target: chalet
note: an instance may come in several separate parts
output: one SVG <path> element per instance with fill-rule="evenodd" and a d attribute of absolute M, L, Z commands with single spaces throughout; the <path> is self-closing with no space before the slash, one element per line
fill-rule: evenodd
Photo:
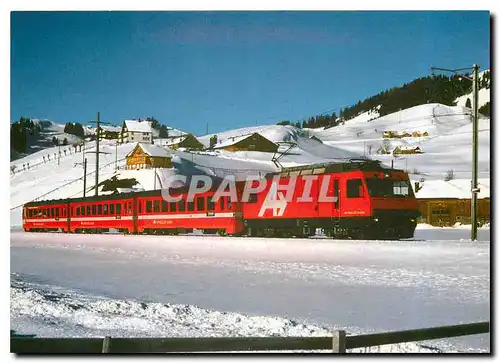
<path fill-rule="evenodd" d="M 156 145 L 145 143 L 137 143 L 135 147 L 126 155 L 126 169 L 139 169 L 162 168 L 168 168 L 172 167 L 172 152 L 166 148 Z"/>
<path fill-rule="evenodd" d="M 184 148 L 190 150 L 203 150 L 205 147 L 194 135 L 190 134 L 185 134 L 180 136 L 167 139 L 164 145 L 174 150 L 176 150 L 180 148 Z"/>
<path fill-rule="evenodd" d="M 149 121 L 131 120 L 125 120 L 122 125 L 121 132 L 119 136 L 119 141 L 122 143 L 134 142 L 147 143 L 152 144 L 153 142 L 152 128 Z"/>
<path fill-rule="evenodd" d="M 417 154 L 422 153 L 421 149 L 417 146 L 418 147 L 406 146 L 398 146 L 393 150 L 392 154 L 394 155 L 403 154 Z"/>
<path fill-rule="evenodd" d="M 278 149 L 278 145 L 257 133 L 250 134 L 242 135 L 234 137 L 230 137 L 222 140 L 218 143 L 213 146 L 212 149 L 222 149 L 228 151 L 251 151 L 272 152 L 276 152 Z"/>
<path fill-rule="evenodd" d="M 408 133 L 409 132 L 404 131 L 402 135 L 401 134 L 400 138 L 411 137 L 412 137 L 412 134 Z"/>
<path fill-rule="evenodd" d="M 109 126 L 103 125 L 105 126 L 99 126 L 97 133 L 101 139 L 110 139 L 108 140 L 115 139 L 119 139 L 121 128 L 116 126 Z"/>
<path fill-rule="evenodd" d="M 397 132 L 391 131 L 384 131 L 383 134 L 383 138 L 396 138 L 398 137 Z"/>
<path fill-rule="evenodd" d="M 422 134 L 422 136 L 427 137 L 425 136 L 429 136 L 429 133 L 426 131 L 425 130 Z"/>
<path fill-rule="evenodd" d="M 452 226 L 456 223 L 467 224 L 471 224 L 471 203 L 470 180 L 462 179 L 455 179 L 450 181 L 434 180 L 422 182 L 415 182 L 415 193 L 421 214 L 419 218 L 419 223 L 425 223 L 437 226 Z M 480 191 L 478 195 L 478 220 L 481 225 L 490 221 L 491 206 L 490 199 L 489 179 L 479 180 L 479 185 Z"/>
<path fill-rule="evenodd" d="M 422 136 L 420 132 L 416 131 L 413 131 L 412 133 L 412 137 L 418 137 Z"/>

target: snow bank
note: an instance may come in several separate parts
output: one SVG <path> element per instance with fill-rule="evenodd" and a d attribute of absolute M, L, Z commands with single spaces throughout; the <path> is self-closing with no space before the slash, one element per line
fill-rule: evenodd
<path fill-rule="evenodd" d="M 51 286 L 24 282 L 19 275 L 13 274 L 10 293 L 11 305 L 11 328 L 21 333 L 35 334 L 39 337 L 101 337 L 105 336 L 118 337 L 226 337 L 245 336 L 249 337 L 288 336 L 306 337 L 311 336 L 331 336 L 331 328 L 305 324 L 295 320 L 268 316 L 252 316 L 236 313 L 215 311 L 191 305 L 120 300 L 85 295 Z M 406 352 L 431 353 L 442 352 L 439 348 L 429 347 L 415 343 L 405 343 L 377 347 L 353 349 L 349 352 Z"/>

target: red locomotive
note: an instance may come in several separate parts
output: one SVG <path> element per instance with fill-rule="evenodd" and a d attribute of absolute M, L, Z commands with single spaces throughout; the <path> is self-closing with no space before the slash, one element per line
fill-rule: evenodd
<path fill-rule="evenodd" d="M 329 236 L 339 238 L 388 239 L 409 238 L 413 236 L 419 214 L 418 207 L 407 173 L 401 170 L 385 168 L 378 161 L 352 160 L 347 162 L 284 168 L 280 173 L 270 174 L 262 181 L 239 182 L 235 184 L 237 200 L 226 195 L 217 199 L 212 198 L 218 194 L 215 187 L 197 194 L 190 201 L 186 188 L 168 189 L 171 196 L 176 197 L 176 201 L 165 200 L 160 190 L 93 197 L 34 202 L 26 203 L 23 208 L 23 226 L 25 231 L 51 231 L 60 230 L 71 233 L 99 233 L 114 229 L 127 233 L 164 234 L 176 234 L 199 229 L 208 234 L 215 233 L 233 235 L 264 236 L 311 236 L 320 227 Z M 256 184 L 261 184 L 257 192 Z"/>

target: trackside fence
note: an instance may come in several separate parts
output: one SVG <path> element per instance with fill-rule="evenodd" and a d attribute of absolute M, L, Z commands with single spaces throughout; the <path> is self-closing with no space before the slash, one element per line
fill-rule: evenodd
<path fill-rule="evenodd" d="M 473 323 L 430 328 L 348 336 L 343 330 L 333 332 L 333 336 L 323 337 L 216 337 L 194 338 L 113 338 L 109 337 L 101 338 L 38 338 L 30 336 L 11 336 L 11 353 L 24 354 L 62 354 L 131 353 L 182 353 L 207 352 L 303 351 L 329 350 L 333 353 L 341 354 L 350 349 L 400 343 L 421 341 L 479 334 L 490 333 L 490 322 L 485 322 Z"/>

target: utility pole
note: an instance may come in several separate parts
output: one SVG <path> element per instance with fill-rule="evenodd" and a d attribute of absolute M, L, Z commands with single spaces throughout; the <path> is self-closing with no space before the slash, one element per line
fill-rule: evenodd
<path fill-rule="evenodd" d="M 87 166 L 87 160 L 85 157 L 83 165 L 84 169 L 84 173 L 83 188 L 83 196 L 85 199 L 86 193 L 86 182 Z"/>
<path fill-rule="evenodd" d="M 60 142 L 58 139 L 58 167 L 60 164 L 60 158 L 61 154 L 60 147 Z"/>
<path fill-rule="evenodd" d="M 97 113 L 96 130 L 96 137 L 97 135 L 96 142 L 96 156 L 95 183 L 95 196 L 98 196 L 98 186 L 99 180 L 98 182 L 99 168 L 99 141 L 100 137 L 99 137 L 100 117 L 100 112 Z"/>
<path fill-rule="evenodd" d="M 78 165 L 82 164 L 83 166 L 84 171 L 83 176 L 83 196 L 85 199 L 86 193 L 86 184 L 87 166 L 87 160 L 85 157 L 84 160 L 82 163 L 75 163 L 75 166 Z"/>
<path fill-rule="evenodd" d="M 432 71 L 437 70 L 445 71 L 455 73 L 466 70 L 473 70 L 473 78 L 464 75 L 460 75 L 461 77 L 472 81 L 473 87 L 473 98 L 472 113 L 471 117 L 473 130 L 472 135 L 472 173 L 471 190 L 472 194 L 471 203 L 471 241 L 477 241 L 477 210 L 478 212 L 477 204 L 478 194 L 480 190 L 478 187 L 478 86 L 479 88 L 478 79 L 479 66 L 475 64 L 471 67 L 452 70 L 434 67 L 430 67 Z"/>
<path fill-rule="evenodd" d="M 478 186 L 478 76 L 479 66 L 474 63 L 473 70 L 473 108 L 472 112 L 473 134 L 473 160 L 472 183 L 472 192 L 471 215 L 472 230 L 471 233 L 471 240 L 473 241 L 477 240 L 477 202 L 479 189 Z"/>
<path fill-rule="evenodd" d="M 92 123 L 96 123 L 96 150 L 95 152 L 96 156 L 95 183 L 95 196 L 98 196 L 99 173 L 99 154 L 101 153 L 110 154 L 108 153 L 99 151 L 99 142 L 100 138 L 99 133 L 100 125 L 102 124 L 106 124 L 105 122 L 101 122 L 100 119 L 100 112 L 97 112 L 97 120 L 95 121 L 89 121 Z"/>
<path fill-rule="evenodd" d="M 156 167 L 154 167 L 154 190 L 156 190 L 156 176 L 157 178 L 156 173 Z"/>

